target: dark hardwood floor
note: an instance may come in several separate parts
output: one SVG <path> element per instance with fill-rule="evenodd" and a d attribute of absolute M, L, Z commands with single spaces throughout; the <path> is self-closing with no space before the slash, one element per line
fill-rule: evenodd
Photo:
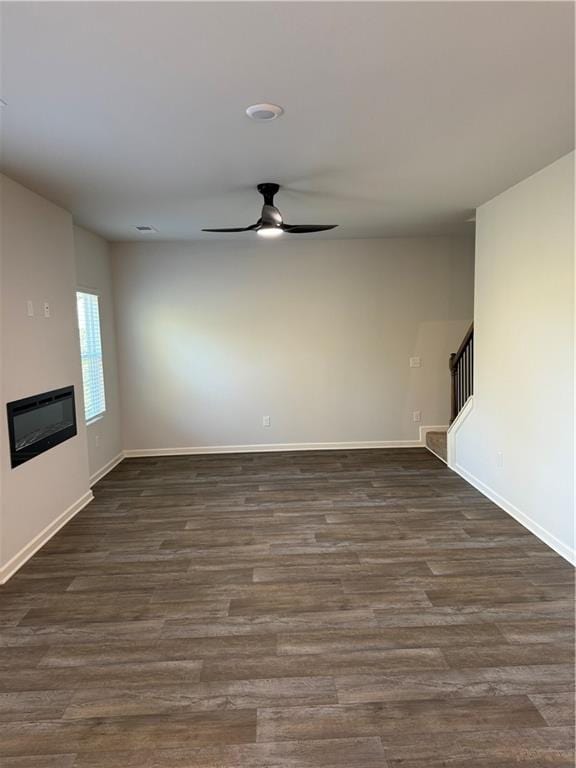
<path fill-rule="evenodd" d="M 249 454 L 126 460 L 95 487 L 95 499 L 0 590 L 0 764 L 5 768 L 529 768 L 573 767 L 573 574 L 570 565 L 424 450 L 372 450 L 368 451 Z"/>

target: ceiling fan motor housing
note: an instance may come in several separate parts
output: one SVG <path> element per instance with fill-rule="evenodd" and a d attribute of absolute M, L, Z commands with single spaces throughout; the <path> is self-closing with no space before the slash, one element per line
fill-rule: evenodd
<path fill-rule="evenodd" d="M 280 188 L 279 184 L 273 183 L 261 183 L 257 185 L 257 189 L 264 198 L 264 204 L 274 206 L 273 199 L 275 195 L 276 195 Z"/>

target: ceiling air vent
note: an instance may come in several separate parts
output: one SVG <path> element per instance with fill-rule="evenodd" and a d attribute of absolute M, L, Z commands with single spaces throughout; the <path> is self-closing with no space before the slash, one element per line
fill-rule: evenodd
<path fill-rule="evenodd" d="M 150 225 L 136 225 L 135 228 L 138 232 L 145 233 L 153 233 L 157 232 L 157 229 Z"/>

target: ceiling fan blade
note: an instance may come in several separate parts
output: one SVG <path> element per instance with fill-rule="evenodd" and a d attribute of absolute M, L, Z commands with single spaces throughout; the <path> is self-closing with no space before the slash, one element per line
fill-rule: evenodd
<path fill-rule="evenodd" d="M 339 225 L 292 225 L 284 224 L 280 226 L 285 232 L 290 233 L 311 233 L 330 230 L 335 228 Z"/>
<path fill-rule="evenodd" d="M 202 232 L 221 233 L 235 233 L 253 231 L 259 232 L 261 235 L 272 236 L 281 232 L 300 234 L 320 232 L 334 229 L 339 225 L 293 225 L 285 224 L 279 210 L 274 204 L 274 197 L 281 187 L 275 183 L 262 183 L 257 186 L 258 191 L 264 199 L 261 216 L 255 224 L 242 228 L 203 228 Z"/>
<path fill-rule="evenodd" d="M 224 233 L 235 233 L 240 232 L 253 231 L 257 227 L 256 223 L 248 227 L 240 228 L 208 228 L 202 229 L 203 232 Z"/>

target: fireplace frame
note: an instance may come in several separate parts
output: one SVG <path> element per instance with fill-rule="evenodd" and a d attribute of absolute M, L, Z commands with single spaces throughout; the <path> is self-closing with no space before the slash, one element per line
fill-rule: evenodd
<path fill-rule="evenodd" d="M 77 434 L 77 424 L 74 386 L 68 386 L 7 403 L 6 405 L 8 421 L 11 467 L 15 468 L 73 437 Z M 65 399 L 71 399 L 72 411 L 72 424 L 58 431 L 32 443 L 23 449 L 17 450 L 14 423 L 14 419 L 18 414 L 27 413 L 51 404 L 56 403 Z"/>

